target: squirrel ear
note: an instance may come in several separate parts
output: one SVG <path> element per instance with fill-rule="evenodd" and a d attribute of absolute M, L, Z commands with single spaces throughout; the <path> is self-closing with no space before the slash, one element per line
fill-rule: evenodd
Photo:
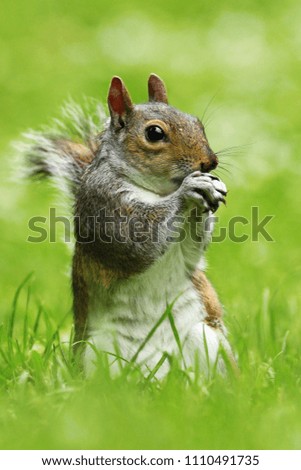
<path fill-rule="evenodd" d="M 161 102 L 167 104 L 168 104 L 167 93 L 164 83 L 160 78 L 160 77 L 155 74 L 151 74 L 148 80 L 148 85 L 149 101 Z"/>
<path fill-rule="evenodd" d="M 108 100 L 108 105 L 111 117 L 111 121 L 114 126 L 119 128 L 124 127 L 125 120 L 128 113 L 132 111 L 133 105 L 129 94 L 123 82 L 120 77 L 114 76 L 112 79 L 111 84 L 109 89 Z"/>

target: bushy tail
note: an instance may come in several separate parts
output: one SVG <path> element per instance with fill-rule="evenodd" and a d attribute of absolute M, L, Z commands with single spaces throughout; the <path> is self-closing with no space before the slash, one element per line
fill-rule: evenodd
<path fill-rule="evenodd" d="M 85 168 L 92 162 L 101 144 L 101 130 L 103 129 L 106 118 L 103 109 L 100 104 L 91 100 L 86 100 L 85 105 L 81 106 L 73 102 L 69 102 L 62 108 L 62 120 L 53 119 L 52 126 L 38 132 L 34 131 L 27 132 L 25 135 L 25 140 L 22 144 L 22 152 L 26 160 L 27 175 L 32 177 L 41 178 L 49 176 L 53 178 L 58 187 L 65 192 L 75 194 Z"/>

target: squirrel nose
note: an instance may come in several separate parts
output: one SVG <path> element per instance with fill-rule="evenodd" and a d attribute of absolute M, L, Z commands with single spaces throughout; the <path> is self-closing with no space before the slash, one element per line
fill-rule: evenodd
<path fill-rule="evenodd" d="M 212 152 L 208 158 L 206 162 L 201 163 L 201 172 L 205 173 L 215 169 L 217 167 L 218 163 L 218 159 L 217 155 Z"/>

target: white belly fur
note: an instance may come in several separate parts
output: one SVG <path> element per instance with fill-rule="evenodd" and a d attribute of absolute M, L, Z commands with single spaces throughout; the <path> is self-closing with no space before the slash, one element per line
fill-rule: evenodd
<path fill-rule="evenodd" d="M 196 359 L 204 373 L 208 373 L 208 367 L 212 367 L 216 361 L 221 340 L 225 343 L 225 337 L 221 338 L 220 332 L 208 326 L 204 323 L 206 312 L 200 298 L 191 281 L 180 244 L 175 244 L 153 266 L 143 273 L 123 281 L 119 281 L 118 286 L 113 291 L 97 286 L 90 308 L 88 322 L 88 341 L 92 343 L 98 351 L 105 351 L 113 354 L 117 354 L 127 361 L 131 359 L 156 323 L 165 311 L 168 304 L 174 303 L 172 313 L 181 342 L 183 351 L 184 361 L 186 367 L 194 366 Z M 136 362 L 140 364 L 147 374 L 153 368 L 161 358 L 164 352 L 174 355 L 179 355 L 179 350 L 169 321 L 167 318 L 158 328 L 138 356 Z M 84 367 L 87 374 L 92 373 L 95 367 L 95 351 L 87 345 L 84 355 Z M 155 376 L 160 377 L 166 374 L 168 367 L 166 361 Z M 112 355 L 113 369 L 118 366 Z"/>

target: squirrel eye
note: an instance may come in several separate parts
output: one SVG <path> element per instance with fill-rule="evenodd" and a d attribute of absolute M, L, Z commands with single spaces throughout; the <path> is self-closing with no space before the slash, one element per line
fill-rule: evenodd
<path fill-rule="evenodd" d="M 165 138 L 165 134 L 161 127 L 153 125 L 154 126 L 150 126 L 145 130 L 146 138 L 151 142 L 156 142 L 164 139 Z"/>

